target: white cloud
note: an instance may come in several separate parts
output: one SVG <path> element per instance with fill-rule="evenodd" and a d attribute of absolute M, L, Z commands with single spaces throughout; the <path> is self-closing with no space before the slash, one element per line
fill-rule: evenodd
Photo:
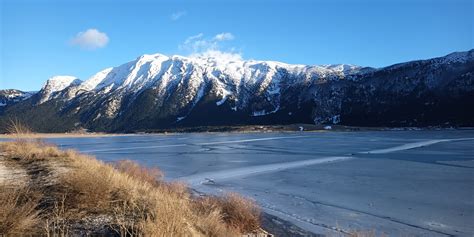
<path fill-rule="evenodd" d="M 224 32 L 211 37 L 205 37 L 203 33 L 200 33 L 189 37 L 182 43 L 184 44 L 179 45 L 179 49 L 188 53 L 189 57 L 193 57 L 197 58 L 201 57 L 206 58 L 214 58 L 220 61 L 224 62 L 237 61 L 242 60 L 241 52 L 236 52 L 234 47 L 229 48 L 222 44 L 224 40 L 225 41 L 230 41 L 235 38 L 233 34 L 228 32 Z"/>
<path fill-rule="evenodd" d="M 172 19 L 170 20 L 176 21 L 183 17 L 183 16 L 187 15 L 187 12 L 185 11 L 179 11 L 174 13 L 173 13 L 170 18 Z"/>
<path fill-rule="evenodd" d="M 206 58 L 213 58 L 218 60 L 219 61 L 224 62 L 241 61 L 242 57 L 241 53 L 231 52 L 225 52 L 218 50 L 213 50 L 211 49 L 206 51 L 198 53 L 194 53 L 188 56 L 197 58 L 201 57 Z"/>
<path fill-rule="evenodd" d="M 199 34 L 188 37 L 185 41 L 184 44 L 190 44 L 192 42 L 197 40 L 198 39 L 202 38 L 204 35 L 203 33 L 199 33 Z"/>
<path fill-rule="evenodd" d="M 105 47 L 108 43 L 109 42 L 109 38 L 106 33 L 100 32 L 99 30 L 95 29 L 87 29 L 87 30 L 83 32 L 79 32 L 70 42 L 72 45 L 76 45 L 84 49 L 92 50 L 94 49 L 101 48 Z"/>
<path fill-rule="evenodd" d="M 196 35 L 191 36 L 186 39 L 183 44 L 179 45 L 179 49 L 190 52 L 192 54 L 197 54 L 209 51 L 220 51 L 222 47 L 220 43 L 224 41 L 230 41 L 235 38 L 233 34 L 227 32 L 223 32 L 214 36 L 210 38 L 209 37 L 205 38 L 203 32 Z"/>
<path fill-rule="evenodd" d="M 223 33 L 218 34 L 213 38 L 217 41 L 222 41 L 233 40 L 235 38 L 233 34 L 228 32 L 225 32 Z"/>

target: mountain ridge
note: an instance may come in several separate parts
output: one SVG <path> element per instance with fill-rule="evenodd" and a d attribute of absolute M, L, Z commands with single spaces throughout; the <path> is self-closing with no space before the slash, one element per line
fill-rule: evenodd
<path fill-rule="evenodd" d="M 132 131 L 181 126 L 193 126 L 306 123 L 375 126 L 420 126 L 443 125 L 470 126 L 474 124 L 472 113 L 462 110 L 463 104 L 470 105 L 474 102 L 474 50 L 457 52 L 442 57 L 401 63 L 381 68 L 360 67 L 346 64 L 313 66 L 288 64 L 271 61 L 242 60 L 238 57 L 216 53 L 206 57 L 165 56 L 161 54 L 143 55 L 127 63 L 100 71 L 85 81 L 72 77 L 67 77 L 57 86 L 48 88 L 49 80 L 39 92 L 26 99 L 5 106 L 0 112 L 0 117 L 21 117 L 28 122 L 37 117 L 34 113 L 47 113 L 49 117 L 59 121 L 61 130 L 50 126 L 38 125 L 39 130 L 50 131 L 64 131 L 85 128 L 97 131 Z M 28 111 L 24 115 L 19 111 Z"/>

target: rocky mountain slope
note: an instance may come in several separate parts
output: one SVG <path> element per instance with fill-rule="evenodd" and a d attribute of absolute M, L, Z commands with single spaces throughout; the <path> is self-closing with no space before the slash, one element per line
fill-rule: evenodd
<path fill-rule="evenodd" d="M 19 90 L 13 89 L 8 89 L 4 90 L 0 90 L 0 113 L 6 106 L 11 105 L 29 98 L 35 92 L 24 92 Z"/>
<path fill-rule="evenodd" d="M 350 65 L 324 65 L 320 66 L 294 65 L 269 61 L 249 61 L 223 54 L 194 57 L 156 55 L 144 55 L 128 63 L 101 71 L 84 81 L 66 75 L 50 78 L 39 92 L 24 100 L 5 103 L 0 118 L 18 117 L 40 131 L 58 132 L 84 128 L 96 131 L 133 131 L 184 126 L 311 123 L 320 124 L 336 124 L 370 126 L 428 126 L 433 125 L 474 126 L 474 112 L 468 108 L 474 108 L 474 50 L 466 52 L 459 52 L 438 58 L 408 62 L 382 68 L 366 68 Z"/>

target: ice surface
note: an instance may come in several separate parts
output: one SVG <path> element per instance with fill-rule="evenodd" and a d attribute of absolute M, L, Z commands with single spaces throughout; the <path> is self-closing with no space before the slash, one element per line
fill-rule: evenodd
<path fill-rule="evenodd" d="M 456 141 L 463 140 L 470 140 L 474 139 L 474 138 L 463 138 L 461 139 L 440 139 L 432 140 L 417 142 L 410 143 L 399 146 L 383 149 L 374 150 L 366 152 L 362 152 L 360 153 L 375 154 L 382 154 L 412 149 L 431 145 L 442 142 Z"/>
<path fill-rule="evenodd" d="M 184 177 L 179 179 L 193 186 L 203 184 L 207 180 L 212 180 L 215 182 L 220 182 L 228 179 L 244 177 L 255 175 L 263 173 L 274 172 L 306 166 L 347 160 L 353 158 L 346 156 L 336 156 L 332 157 L 327 157 L 293 162 L 289 162 L 266 165 L 254 166 L 242 168 L 222 170 L 222 171 L 202 173 L 195 175 Z"/>

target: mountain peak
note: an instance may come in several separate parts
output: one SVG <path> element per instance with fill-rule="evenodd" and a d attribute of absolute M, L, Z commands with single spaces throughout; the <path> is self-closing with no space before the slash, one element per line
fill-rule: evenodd
<path fill-rule="evenodd" d="M 48 79 L 45 84 L 42 88 L 41 90 L 42 96 L 39 102 L 40 103 L 42 103 L 52 98 L 53 94 L 57 92 L 61 91 L 70 86 L 74 85 L 78 85 L 82 83 L 83 82 L 76 77 L 72 76 L 68 76 L 58 75 L 59 76 L 54 76 Z"/>
<path fill-rule="evenodd" d="M 54 76 L 48 79 L 42 89 L 47 89 L 52 91 L 50 92 L 54 92 L 62 90 L 71 85 L 75 84 L 79 84 L 83 81 L 80 80 L 76 77 L 72 76 L 68 76 L 58 75 L 59 76 Z"/>
<path fill-rule="evenodd" d="M 13 104 L 20 101 L 27 99 L 32 96 L 35 92 L 26 92 L 14 89 L 3 89 L 5 90 L 0 90 L 0 111 L 4 107 L 10 104 Z"/>
<path fill-rule="evenodd" d="M 136 61 L 138 62 L 139 61 L 149 61 L 158 59 L 162 58 L 163 59 L 168 59 L 169 57 L 163 54 L 157 53 L 153 54 L 144 54 L 138 57 Z"/>
<path fill-rule="evenodd" d="M 444 57 L 438 58 L 441 59 L 443 63 L 464 63 L 468 60 L 473 57 L 474 53 L 474 50 L 469 50 L 471 51 L 459 52 L 454 52 L 449 54 Z"/>

